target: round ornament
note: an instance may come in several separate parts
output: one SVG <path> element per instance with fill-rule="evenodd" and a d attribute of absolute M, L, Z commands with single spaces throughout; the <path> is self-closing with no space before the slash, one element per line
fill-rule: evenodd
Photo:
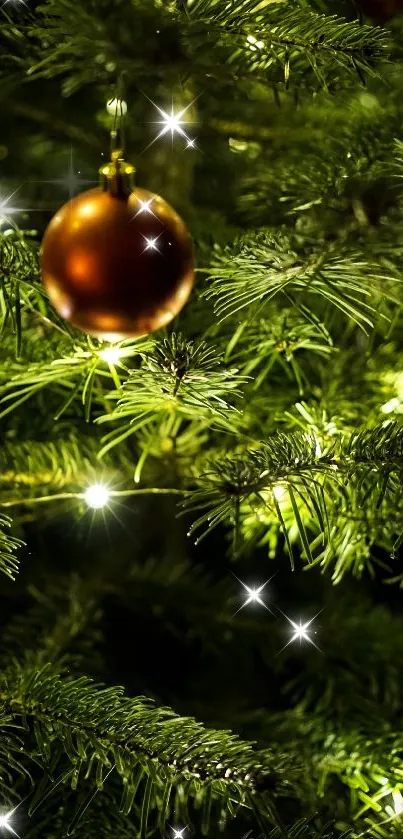
<path fill-rule="evenodd" d="M 124 162 L 120 151 L 115 151 L 110 162 L 100 170 L 101 185 L 78 195 L 63 206 L 51 220 L 44 234 L 41 259 L 43 281 L 54 307 L 62 317 L 85 332 L 105 340 L 116 340 L 144 335 L 168 324 L 182 308 L 188 299 L 194 282 L 194 261 L 191 237 L 184 222 L 172 207 L 161 197 L 143 189 L 132 187 L 133 166 Z"/>

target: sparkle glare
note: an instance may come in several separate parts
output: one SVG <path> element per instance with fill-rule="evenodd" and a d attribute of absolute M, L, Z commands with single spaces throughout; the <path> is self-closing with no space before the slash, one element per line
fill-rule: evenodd
<path fill-rule="evenodd" d="M 261 586 L 253 588 L 247 585 L 241 580 L 237 576 L 236 578 L 241 584 L 244 588 L 247 594 L 247 597 L 245 601 L 240 607 L 235 614 L 236 614 L 241 610 L 251 603 L 257 603 L 265 608 L 270 611 L 260 596 L 267 584 L 271 581 L 272 577 L 265 581 Z"/>
<path fill-rule="evenodd" d="M 140 206 L 137 212 L 135 213 L 134 218 L 137 218 L 138 215 L 145 213 L 150 214 L 156 217 L 155 214 L 151 208 L 151 205 L 154 200 L 154 196 L 147 200 L 144 200 L 138 199 Z"/>
<path fill-rule="evenodd" d="M 9 202 L 19 190 L 19 186 L 18 188 L 5 197 L 4 198 L 0 197 L 0 226 L 5 222 L 6 222 L 16 229 L 17 229 L 16 225 L 12 223 L 10 216 L 17 213 L 22 212 L 21 208 L 10 207 Z"/>
<path fill-rule="evenodd" d="M 106 486 L 100 483 L 92 484 L 83 495 L 88 506 L 94 509 L 99 509 L 107 505 L 109 498 L 109 492 Z"/>
<path fill-rule="evenodd" d="M 186 827 L 180 829 L 172 828 L 173 834 L 173 839 L 184 839 L 184 837 L 183 835 L 186 829 Z"/>
<path fill-rule="evenodd" d="M 313 622 L 319 613 L 309 620 L 304 623 L 300 620 L 298 624 L 282 612 L 281 612 L 292 627 L 293 631 L 291 638 L 284 647 L 279 651 L 281 652 L 292 643 L 299 640 L 300 646 L 304 640 L 320 651 L 320 649 L 311 638 L 309 627 L 313 624 Z"/>
<path fill-rule="evenodd" d="M 159 237 L 147 237 L 145 236 L 143 237 L 146 243 L 144 250 L 148 250 L 157 251 L 159 250 L 157 244 Z"/>
<path fill-rule="evenodd" d="M 15 836 L 19 836 L 10 824 L 10 820 L 14 813 L 17 807 L 12 810 L 5 813 L 0 813 L 0 828 L 8 831 Z"/>

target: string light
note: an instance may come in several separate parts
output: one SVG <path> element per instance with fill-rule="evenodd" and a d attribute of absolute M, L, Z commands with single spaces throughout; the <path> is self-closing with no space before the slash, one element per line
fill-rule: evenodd
<path fill-rule="evenodd" d="M 92 485 L 88 488 L 84 494 L 84 498 L 88 506 L 94 509 L 98 509 L 102 508 L 108 504 L 109 497 L 110 495 L 108 489 L 105 485 L 100 483 L 97 483 Z"/>
<path fill-rule="evenodd" d="M 115 98 L 107 102 L 106 108 L 109 114 L 114 115 L 117 113 L 124 115 L 127 113 L 127 104 L 124 100 Z"/>
<path fill-rule="evenodd" d="M 245 601 L 235 613 L 236 614 L 241 610 L 251 603 L 257 603 L 265 608 L 269 611 L 271 611 L 267 606 L 260 596 L 266 586 L 273 578 L 274 575 L 268 579 L 268 580 L 258 587 L 251 587 L 247 585 L 235 575 L 234 575 L 244 588 L 247 594 L 247 597 Z"/>
<path fill-rule="evenodd" d="M 392 796 L 394 811 L 395 815 L 399 815 L 403 813 L 403 798 L 400 792 L 398 791 L 394 791 L 393 793 L 392 791 Z"/>
<path fill-rule="evenodd" d="M 122 356 L 122 350 L 118 347 L 110 347 L 103 350 L 101 350 L 98 354 L 100 358 L 109 364 L 117 364 Z"/>
<path fill-rule="evenodd" d="M 265 45 L 263 41 L 257 39 L 252 35 L 248 35 L 246 40 L 250 50 L 252 51 L 256 51 L 259 49 L 263 49 Z"/>
<path fill-rule="evenodd" d="M 285 497 L 286 493 L 286 488 L 280 485 L 277 485 L 272 488 L 273 497 L 274 496 L 277 501 L 280 501 Z"/>
<path fill-rule="evenodd" d="M 9 822 L 14 813 L 17 808 L 14 808 L 13 810 L 3 813 L 0 812 L 0 829 L 6 830 L 15 836 L 19 836 Z"/>

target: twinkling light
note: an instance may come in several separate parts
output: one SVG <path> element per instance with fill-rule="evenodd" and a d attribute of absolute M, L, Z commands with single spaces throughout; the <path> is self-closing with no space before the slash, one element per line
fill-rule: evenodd
<path fill-rule="evenodd" d="M 76 172 L 73 157 L 73 149 L 71 146 L 70 151 L 70 155 L 68 171 L 66 173 L 63 177 L 54 179 L 40 181 L 43 183 L 47 183 L 59 185 L 68 191 L 70 199 L 78 192 L 81 186 L 89 185 L 96 183 L 92 180 L 77 177 L 81 172 Z"/>
<path fill-rule="evenodd" d="M 143 237 L 146 243 L 144 250 L 158 251 L 158 242 L 159 236 L 157 237 L 145 237 L 146 236 Z"/>
<path fill-rule="evenodd" d="M 100 358 L 109 364 L 117 364 L 122 356 L 122 350 L 118 347 L 110 347 L 100 351 L 98 354 Z"/>
<path fill-rule="evenodd" d="M 106 108 L 109 114 L 113 115 L 117 114 L 121 115 L 125 115 L 127 112 L 127 103 L 121 99 L 115 98 L 108 101 Z"/>
<path fill-rule="evenodd" d="M 9 202 L 10 202 L 19 190 L 21 188 L 18 188 L 5 197 L 0 194 L 0 226 L 6 223 L 17 229 L 17 227 L 12 221 L 11 216 L 23 211 L 21 208 L 16 208 L 11 206 Z"/>
<path fill-rule="evenodd" d="M 7 812 L 0 812 L 0 829 L 6 830 L 15 836 L 19 836 L 18 835 L 10 823 L 10 820 L 15 812 L 16 808 L 12 810 Z"/>
<path fill-rule="evenodd" d="M 187 134 L 183 127 L 187 123 L 183 118 L 189 109 L 194 105 L 195 99 L 190 102 L 186 107 L 176 111 L 172 102 L 172 104 L 170 113 L 160 107 L 148 97 L 147 97 L 151 103 L 157 110 L 162 118 L 155 123 L 161 127 L 157 135 L 146 148 L 148 148 L 159 139 L 169 134 L 171 135 L 172 143 L 175 135 L 178 135 L 184 137 L 188 144 L 191 139 Z"/>
<path fill-rule="evenodd" d="M 146 200 L 137 199 L 139 204 L 139 208 L 135 214 L 133 219 L 142 214 L 150 214 L 156 217 L 152 209 L 151 205 L 154 200 L 154 195 L 150 199 Z"/>
<path fill-rule="evenodd" d="M 195 148 L 195 139 L 188 139 L 188 141 L 186 147 L 187 148 Z"/>
<path fill-rule="evenodd" d="M 286 645 L 282 649 L 280 652 L 292 643 L 299 640 L 300 646 L 304 640 L 320 651 L 319 648 L 312 639 L 311 634 L 313 631 L 316 635 L 316 631 L 310 628 L 318 614 L 308 621 L 303 623 L 301 620 L 297 623 L 281 612 L 290 624 L 293 630 L 292 636 Z"/>
<path fill-rule="evenodd" d="M 251 603 L 256 603 L 265 608 L 269 611 L 271 611 L 261 597 L 261 594 L 265 588 L 267 584 L 271 581 L 272 577 L 267 580 L 261 585 L 257 587 L 251 587 L 247 585 L 235 575 L 234 575 L 244 588 L 246 592 L 247 596 L 245 601 L 240 607 L 235 614 L 237 614 L 241 610 Z"/>
<path fill-rule="evenodd" d="M 186 830 L 186 827 L 182 828 L 171 828 L 172 830 L 173 835 L 172 839 L 184 839 L 184 834 Z"/>
<path fill-rule="evenodd" d="M 98 509 L 102 508 L 107 505 L 109 498 L 109 493 L 108 489 L 105 485 L 100 483 L 97 483 L 92 485 L 88 488 L 84 494 L 84 498 L 88 506 L 94 509 Z"/>

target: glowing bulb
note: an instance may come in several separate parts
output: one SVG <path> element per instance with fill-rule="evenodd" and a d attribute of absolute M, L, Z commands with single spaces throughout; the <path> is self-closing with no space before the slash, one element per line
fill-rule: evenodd
<path fill-rule="evenodd" d="M 0 829 L 6 830 L 15 836 L 19 836 L 18 835 L 11 825 L 10 820 L 14 813 L 17 808 L 13 808 L 15 809 L 5 813 L 0 813 Z"/>
<path fill-rule="evenodd" d="M 1 815 L 0 816 L 0 828 L 3 828 L 8 827 L 8 826 L 10 815 L 9 813 Z"/>
<path fill-rule="evenodd" d="M 125 115 L 127 112 L 127 104 L 124 100 L 115 98 L 107 102 L 106 108 L 109 114 L 114 115 L 119 114 Z"/>
<path fill-rule="evenodd" d="M 111 347 L 100 351 L 98 354 L 100 358 L 109 364 L 114 364 L 118 363 L 121 357 L 122 353 L 120 348 L 116 347 Z"/>
<path fill-rule="evenodd" d="M 106 486 L 102 484 L 99 483 L 89 486 L 84 495 L 85 500 L 88 506 L 94 509 L 99 509 L 107 505 L 109 498 L 109 492 Z"/>
<path fill-rule="evenodd" d="M 388 414 L 391 413 L 399 408 L 401 403 L 399 398 L 395 397 L 394 397 L 386 403 L 381 406 L 381 410 L 384 414 Z"/>
<path fill-rule="evenodd" d="M 21 212 L 21 208 L 10 207 L 9 202 L 17 192 L 19 188 L 7 196 L 3 197 L 0 196 L 0 227 L 3 223 L 7 223 L 15 227 L 15 226 L 11 220 L 11 215 Z"/>
<path fill-rule="evenodd" d="M 273 487 L 272 491 L 273 495 L 277 501 L 279 501 L 283 499 L 286 494 L 286 488 L 280 485 L 277 485 Z"/>
<path fill-rule="evenodd" d="M 400 792 L 395 790 L 392 794 L 393 803 L 394 809 L 395 814 L 397 815 L 403 813 L 403 798 Z"/>

